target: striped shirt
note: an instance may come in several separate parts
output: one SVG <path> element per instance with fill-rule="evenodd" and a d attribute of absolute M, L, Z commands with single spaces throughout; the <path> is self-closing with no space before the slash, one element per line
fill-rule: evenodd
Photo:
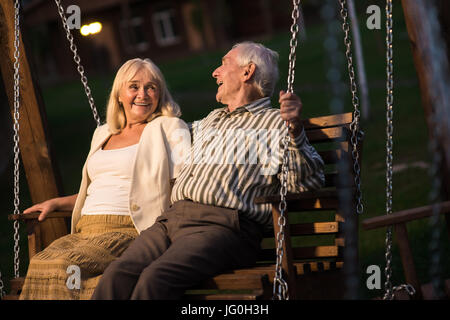
<path fill-rule="evenodd" d="M 280 115 L 280 110 L 270 107 L 270 99 L 266 97 L 255 101 L 250 104 L 240 107 L 231 112 L 226 107 L 213 110 L 208 116 L 199 121 L 195 121 L 191 126 L 192 145 L 191 152 L 173 187 L 171 201 L 187 200 L 209 205 L 237 209 L 249 219 L 269 227 L 272 223 L 271 204 L 254 204 L 254 198 L 279 193 L 280 187 L 280 171 L 282 163 L 282 138 L 287 134 L 287 129 Z M 300 134 L 288 144 L 288 192 L 299 192 L 321 188 L 324 182 L 323 161 L 308 141 L 303 129 Z"/>

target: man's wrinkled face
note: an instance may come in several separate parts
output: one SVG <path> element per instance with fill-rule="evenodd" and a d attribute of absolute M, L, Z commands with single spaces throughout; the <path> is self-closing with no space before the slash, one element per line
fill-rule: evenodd
<path fill-rule="evenodd" d="M 238 48 L 234 48 L 227 53 L 222 59 L 222 64 L 211 74 L 216 80 L 218 87 L 216 98 L 217 101 L 225 105 L 229 105 L 232 100 L 235 99 L 237 94 L 242 87 L 243 81 L 241 76 L 244 72 L 244 67 L 239 66 L 237 59 L 237 53 Z"/>

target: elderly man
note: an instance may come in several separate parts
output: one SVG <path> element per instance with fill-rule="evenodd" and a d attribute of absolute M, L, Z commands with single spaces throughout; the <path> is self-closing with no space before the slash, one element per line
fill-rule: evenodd
<path fill-rule="evenodd" d="M 213 110 L 205 119 L 194 122 L 192 126 L 193 143 L 190 160 L 184 166 L 172 190 L 173 205 L 159 217 L 154 225 L 141 233 L 120 258 L 111 263 L 105 272 L 93 296 L 94 299 L 176 299 L 181 297 L 186 289 L 208 278 L 227 270 L 248 266 L 255 263 L 260 244 L 263 229 L 272 225 L 270 205 L 266 204 L 254 204 L 255 197 L 275 193 L 281 188 L 278 175 L 282 157 L 281 138 L 287 134 L 284 121 L 289 121 L 291 141 L 288 147 L 289 170 L 288 179 L 288 191 L 295 192 L 320 188 L 324 180 L 322 160 L 307 140 L 300 118 L 302 105 L 296 94 L 280 92 L 280 109 L 270 108 L 270 101 L 278 76 L 278 54 L 262 45 L 250 42 L 236 44 L 223 58 L 222 63 L 212 74 L 218 85 L 216 100 L 227 107 Z"/>

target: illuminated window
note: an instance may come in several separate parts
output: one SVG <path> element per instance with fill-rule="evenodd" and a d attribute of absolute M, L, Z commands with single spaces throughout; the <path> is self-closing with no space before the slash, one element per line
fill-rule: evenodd
<path fill-rule="evenodd" d="M 165 11 L 160 11 L 153 14 L 152 19 L 153 27 L 157 43 L 161 46 L 166 46 L 171 45 L 176 43 L 180 40 L 175 27 L 174 18 L 174 10 L 163 10 Z"/>
<path fill-rule="evenodd" d="M 126 20 L 122 20 L 120 25 L 121 35 L 123 40 L 126 45 L 126 50 L 132 54 L 135 50 L 140 51 L 145 51 L 149 49 L 149 45 L 146 35 L 145 37 L 144 18 L 136 16 Z"/>

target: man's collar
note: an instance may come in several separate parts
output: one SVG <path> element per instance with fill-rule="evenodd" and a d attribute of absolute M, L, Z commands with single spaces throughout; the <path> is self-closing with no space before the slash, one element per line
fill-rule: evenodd
<path fill-rule="evenodd" d="M 226 114 L 237 114 L 242 113 L 246 111 L 248 111 L 253 114 L 257 114 L 258 113 L 264 109 L 268 108 L 270 105 L 270 97 L 265 97 L 254 101 L 250 103 L 239 107 L 234 110 L 234 111 L 230 112 L 227 107 L 224 107 L 221 111 Z"/>

